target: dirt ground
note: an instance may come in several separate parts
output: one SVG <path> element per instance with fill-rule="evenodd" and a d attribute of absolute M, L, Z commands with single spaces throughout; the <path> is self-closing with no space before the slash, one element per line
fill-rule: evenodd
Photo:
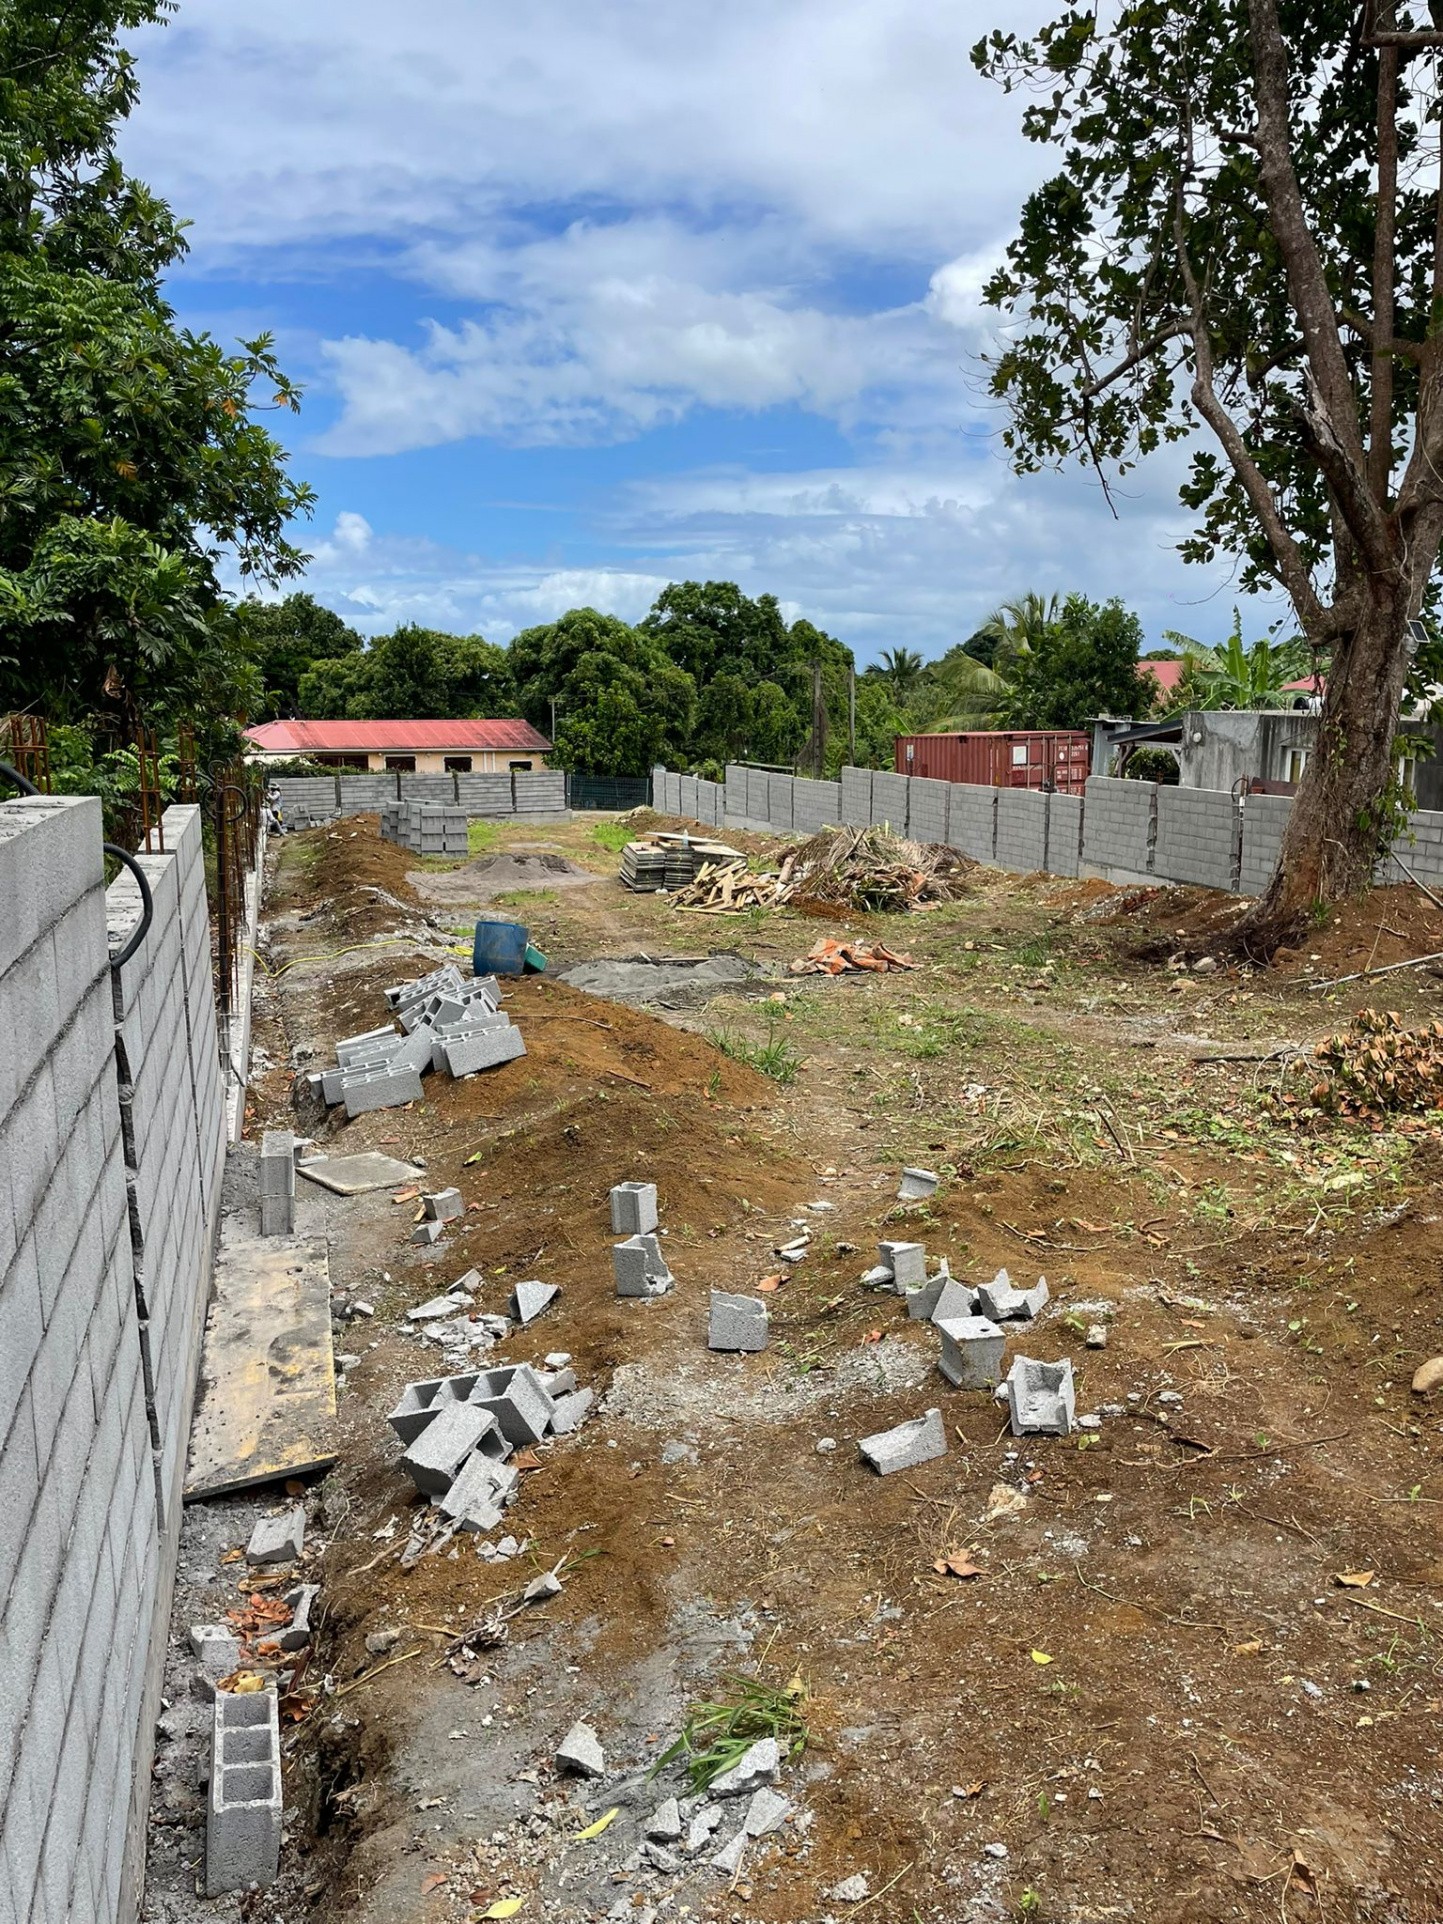
<path fill-rule="evenodd" d="M 1417 1363 L 1443 1349 L 1436 1128 L 1286 1127 L 1269 1104 L 1310 1045 L 1368 1003 L 1431 1019 L 1439 980 L 1425 969 L 1327 989 L 1332 977 L 1443 948 L 1443 914 L 1413 889 L 1376 890 L 1267 972 L 1183 968 L 1239 910 L 1228 897 L 971 872 L 962 900 L 909 918 L 691 915 L 621 889 L 593 817 L 496 834 L 483 855 L 557 857 L 570 866 L 510 902 L 551 966 L 508 992 L 527 1057 L 460 1084 L 430 1077 L 424 1104 L 323 1127 L 325 1146 L 423 1158 L 429 1182 L 459 1184 L 468 1210 L 434 1250 L 409 1245 L 410 1211 L 384 1193 L 326 1205 L 338 1307 L 364 1297 L 376 1314 L 337 1325 L 347 1366 L 336 1467 L 310 1496 L 324 1517 L 323 1635 L 309 1666 L 307 1712 L 288 1732 L 287 1803 L 297 1813 L 280 1885 L 247 1917 L 457 1924 L 519 1897 L 518 1919 L 904 1920 L 904 1924 L 1123 1919 L 1178 1924 L 1228 1919 L 1429 1924 L 1443 1915 L 1440 1411 L 1409 1390 Z M 292 1073 L 385 1017 L 380 991 L 465 941 L 469 909 L 498 913 L 486 866 L 417 862 L 361 820 L 273 847 L 255 1022 L 264 1061 L 247 1133 L 285 1121 Z M 581 1432 L 540 1449 L 504 1526 L 529 1546 L 507 1565 L 464 1547 L 400 1567 L 415 1502 L 384 1418 L 404 1383 L 439 1369 L 404 1313 L 474 1266 L 491 1310 L 526 1276 L 562 1283 L 559 1302 L 492 1354 L 515 1362 L 565 1350 L 601 1405 Z M 645 1821 L 677 1776 L 646 1777 L 696 1699 L 727 1695 L 729 1673 L 806 1685 L 807 1748 L 782 1772 L 793 1815 L 727 1878 L 699 1857 L 657 1867 L 640 1848 Z M 1092 1433 L 1013 1441 L 988 1395 L 953 1391 L 936 1371 L 936 1332 L 858 1281 L 882 1236 L 920 1240 L 965 1280 L 1048 1278 L 1053 1302 L 1007 1352 L 1072 1358 Z M 577 963 L 740 954 L 774 981 L 725 987 L 704 1005 L 655 1010 L 592 996 L 554 978 Z M 614 1297 L 606 1191 L 625 1178 L 656 1180 L 676 1290 L 649 1304 Z M 754 1290 L 799 1221 L 813 1228 L 811 1252 L 774 1294 L 767 1352 L 720 1358 L 704 1347 L 708 1286 Z M 785 968 L 821 934 L 883 935 L 920 965 L 904 975 L 799 982 Z M 944 1411 L 949 1453 L 915 1471 L 876 1479 L 855 1440 L 935 1406 Z M 506 1642 L 453 1664 L 447 1643 L 565 1557 L 563 1594 L 510 1620 Z M 582 1787 L 552 1771 L 555 1743 L 582 1716 L 603 1739 L 608 1778 Z M 930 1203 L 895 1201 L 903 1162 L 942 1174 Z M 982 1574 L 961 1582 L 935 1566 L 960 1551 Z M 735 1058 L 766 1044 L 780 1083 Z M 865 1897 L 831 1895 L 860 1873 Z"/>

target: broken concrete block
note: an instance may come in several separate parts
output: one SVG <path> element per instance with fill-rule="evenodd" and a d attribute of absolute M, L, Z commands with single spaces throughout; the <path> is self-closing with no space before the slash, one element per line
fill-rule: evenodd
<path fill-rule="evenodd" d="M 946 1437 L 940 1409 L 933 1407 L 922 1416 L 885 1431 L 859 1440 L 859 1450 L 865 1461 L 882 1476 L 921 1465 L 946 1453 Z"/>
<path fill-rule="evenodd" d="M 767 1307 L 762 1299 L 713 1289 L 710 1294 L 708 1346 L 712 1350 L 734 1352 L 757 1352 L 765 1349 L 768 1340 L 769 1322 Z"/>
<path fill-rule="evenodd" d="M 543 1573 L 528 1583 L 523 1592 L 523 1601 L 529 1604 L 547 1601 L 561 1594 L 563 1586 L 559 1577 L 554 1570 Z"/>
<path fill-rule="evenodd" d="M 208 1897 L 253 1886 L 268 1887 L 278 1875 L 281 1834 L 282 1797 L 277 1699 L 274 1689 L 244 1694 L 217 1692 L 213 1705 L 211 1773 L 207 1816 L 205 1886 Z"/>
<path fill-rule="evenodd" d="M 923 1285 L 927 1281 L 925 1248 L 921 1243 L 888 1241 L 878 1243 L 880 1262 L 888 1268 L 898 1289 Z"/>
<path fill-rule="evenodd" d="M 978 1313 L 978 1296 L 975 1289 L 949 1276 L 945 1281 L 933 1309 L 931 1319 L 934 1323 L 971 1316 Z"/>
<path fill-rule="evenodd" d="M 743 1830 L 750 1836 L 758 1838 L 769 1834 L 779 1828 L 789 1815 L 791 1808 L 791 1801 L 770 1787 L 763 1786 L 755 1791 L 749 1804 Z"/>
<path fill-rule="evenodd" d="M 610 1192 L 611 1224 L 613 1235 L 630 1236 L 655 1231 L 658 1225 L 657 1189 L 655 1184 L 631 1181 L 613 1186 Z"/>
<path fill-rule="evenodd" d="M 860 1280 L 863 1287 L 869 1288 L 894 1287 L 893 1272 L 889 1264 L 877 1264 L 864 1273 Z"/>
<path fill-rule="evenodd" d="M 1014 1287 L 1005 1268 L 1000 1270 L 991 1283 L 978 1286 L 979 1311 L 994 1321 L 1033 1319 L 1049 1300 L 1050 1292 L 1044 1277 L 1031 1291 L 1021 1291 Z"/>
<path fill-rule="evenodd" d="M 526 1054 L 525 1043 L 518 1028 L 508 1027 L 479 1029 L 465 1034 L 445 1044 L 444 1055 L 446 1068 L 453 1078 L 459 1078 L 501 1065 Z"/>
<path fill-rule="evenodd" d="M 444 1232 L 446 1224 L 440 1220 L 428 1219 L 415 1224 L 411 1232 L 410 1241 L 418 1245 L 430 1245 L 435 1243 Z"/>
<path fill-rule="evenodd" d="M 553 1401 L 573 1393 L 577 1387 L 575 1372 L 569 1368 L 552 1372 L 538 1371 L 537 1379 Z"/>
<path fill-rule="evenodd" d="M 1106 1349 L 1108 1342 L 1108 1330 L 1106 1325 L 1102 1323 L 1094 1323 L 1087 1327 L 1084 1339 L 1086 1347 L 1097 1350 Z"/>
<path fill-rule="evenodd" d="M 645 1233 L 636 1235 L 613 1245 L 613 1261 L 616 1290 L 618 1297 L 643 1297 L 663 1293 L 674 1281 L 655 1234 Z"/>
<path fill-rule="evenodd" d="M 523 1326 L 536 1318 L 561 1293 L 558 1285 L 533 1280 L 516 1284 L 511 1297 L 511 1314 Z"/>
<path fill-rule="evenodd" d="M 293 1614 L 291 1623 L 279 1633 L 277 1640 L 282 1649 L 290 1651 L 304 1648 L 311 1637 L 311 1611 L 320 1592 L 319 1585 L 300 1585 L 288 1593 L 285 1599 Z"/>
<path fill-rule="evenodd" d="M 443 1496 L 449 1489 L 461 1467 L 496 1421 L 492 1413 L 474 1404 L 446 1401 L 439 1408 L 434 1418 L 407 1448 L 401 1459 L 401 1465 L 424 1494 Z"/>
<path fill-rule="evenodd" d="M 465 1460 L 448 1490 L 438 1498 L 438 1507 L 463 1530 L 479 1532 L 494 1529 L 501 1522 L 504 1480 L 498 1473 L 502 1467 L 483 1451 L 478 1450 Z"/>
<path fill-rule="evenodd" d="M 481 1373 L 468 1405 L 491 1413 L 507 1442 L 517 1448 L 541 1441 L 554 1419 L 555 1405 L 543 1387 L 537 1374 L 528 1364 Z"/>
<path fill-rule="evenodd" d="M 748 1795 L 760 1787 L 774 1783 L 779 1775 L 781 1764 L 780 1748 L 776 1739 L 768 1737 L 753 1743 L 735 1765 L 715 1778 L 710 1787 L 710 1794 L 717 1798 Z"/>
<path fill-rule="evenodd" d="M 440 1191 L 424 1194 L 421 1199 L 428 1218 L 442 1222 L 454 1221 L 464 1213 L 464 1204 L 459 1189 L 453 1186 Z"/>
<path fill-rule="evenodd" d="M 1012 1435 L 1047 1434 L 1065 1437 L 1071 1434 L 1075 1424 L 1075 1386 L 1071 1359 L 1050 1363 L 1026 1357 L 1016 1357 L 1001 1388 L 1005 1390 Z"/>
<path fill-rule="evenodd" d="M 682 1829 L 678 1799 L 673 1796 L 666 1799 L 653 1813 L 644 1828 L 644 1834 L 647 1838 L 664 1844 L 679 1841 Z"/>
<path fill-rule="evenodd" d="M 602 1777 L 605 1773 L 604 1753 L 594 1730 L 586 1722 L 577 1722 L 558 1746 L 554 1759 L 557 1769 L 590 1778 Z"/>
<path fill-rule="evenodd" d="M 595 1391 L 588 1387 L 561 1396 L 556 1399 L 552 1424 L 553 1432 L 558 1435 L 570 1433 L 579 1427 L 589 1413 L 595 1398 Z"/>
<path fill-rule="evenodd" d="M 247 1546 L 246 1557 L 249 1563 L 258 1565 L 293 1561 L 299 1557 L 304 1544 L 306 1517 L 303 1505 L 297 1504 L 278 1516 L 263 1518 L 256 1523 Z"/>
<path fill-rule="evenodd" d="M 240 1660 L 241 1640 L 227 1625 L 192 1625 L 189 1636 L 192 1651 L 208 1671 L 220 1676 L 226 1676 L 238 1666 Z"/>
<path fill-rule="evenodd" d="M 400 1441 L 409 1444 L 431 1422 L 444 1402 L 452 1399 L 448 1388 L 455 1379 L 442 1378 L 409 1384 L 387 1419 Z"/>
<path fill-rule="evenodd" d="M 902 1289 L 907 1306 L 909 1318 L 919 1320 L 933 1320 L 937 1304 L 945 1289 L 950 1285 L 956 1287 L 950 1277 L 944 1274 L 931 1279 L 916 1287 Z"/>
<path fill-rule="evenodd" d="M 1001 1361 L 1006 1339 L 1003 1331 L 987 1318 L 975 1316 L 939 1320 L 936 1324 L 941 1340 L 941 1353 L 937 1368 L 955 1387 L 971 1390 L 990 1389 L 999 1378 Z"/>
<path fill-rule="evenodd" d="M 939 1185 L 939 1178 L 936 1173 L 921 1168 L 903 1167 L 897 1200 L 912 1201 L 927 1199 L 935 1194 Z"/>
<path fill-rule="evenodd" d="M 419 1072 L 413 1070 L 393 1071 L 389 1068 L 379 1071 L 347 1076 L 343 1082 L 341 1097 L 349 1118 L 422 1099 L 423 1093 Z"/>
<path fill-rule="evenodd" d="M 735 1875 L 740 1868 L 751 1840 L 744 1826 L 710 1860 L 714 1867 L 728 1877 Z"/>
<path fill-rule="evenodd" d="M 449 1294 L 433 1298 L 407 1311 L 406 1316 L 409 1323 L 420 1324 L 438 1321 L 455 1315 L 457 1311 L 465 1307 L 469 1299 L 466 1293 L 454 1289 Z"/>

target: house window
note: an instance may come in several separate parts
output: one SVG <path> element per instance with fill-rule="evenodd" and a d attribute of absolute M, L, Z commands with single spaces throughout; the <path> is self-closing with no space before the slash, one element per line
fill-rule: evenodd
<path fill-rule="evenodd" d="M 445 772 L 455 774 L 472 772 L 472 756 L 448 756 L 444 758 L 443 765 Z"/>
<path fill-rule="evenodd" d="M 509 763 L 510 772 L 531 772 L 533 765 L 531 761 L 513 761 Z"/>
<path fill-rule="evenodd" d="M 1294 785 L 1300 782 L 1308 761 L 1309 753 L 1308 749 L 1291 749 L 1287 751 L 1285 780 Z"/>
<path fill-rule="evenodd" d="M 415 772 L 415 755 L 386 755 L 385 760 L 386 771 L 403 772 Z"/>

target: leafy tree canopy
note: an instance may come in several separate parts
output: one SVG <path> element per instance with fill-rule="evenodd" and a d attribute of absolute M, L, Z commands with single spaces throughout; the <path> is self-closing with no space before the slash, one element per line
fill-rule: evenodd
<path fill-rule="evenodd" d="M 323 606 L 307 593 L 294 593 L 274 602 L 248 598 L 236 609 L 237 619 L 248 638 L 265 690 L 262 705 L 255 711 L 254 720 L 268 720 L 299 714 L 301 677 L 318 661 L 340 660 L 360 654 L 364 646 L 363 637 L 332 610 Z"/>
<path fill-rule="evenodd" d="M 1099 715 L 1140 718 L 1148 713 L 1155 699 L 1154 686 L 1136 673 L 1142 634 L 1139 620 L 1115 599 L 1099 606 L 1078 593 L 1067 597 L 1055 619 L 1032 634 L 1027 651 L 1017 655 L 1002 713 L 1003 725 L 1022 728 L 1074 728 Z"/>
<path fill-rule="evenodd" d="M 0 304 L 7 348 L 0 366 L 0 707 L 34 705 L 59 722 L 131 703 L 150 717 L 196 709 L 217 692 L 235 702 L 256 691 L 239 628 L 224 608 L 216 571 L 219 553 L 229 551 L 243 574 L 265 581 L 296 572 L 304 559 L 284 536 L 288 519 L 311 505 L 311 490 L 288 477 L 281 447 L 254 417 L 257 387 L 266 406 L 294 408 L 299 400 L 263 335 L 230 354 L 209 336 L 180 329 L 161 292 L 161 277 L 186 251 L 180 224 L 165 203 L 123 171 L 115 150 L 117 132 L 137 97 L 134 61 L 123 38 L 171 11 L 167 0 L 9 0 L 0 10 Z"/>
<path fill-rule="evenodd" d="M 544 733 L 549 733 L 555 703 L 555 751 L 559 765 L 599 774 L 633 775 L 646 773 L 659 759 L 686 759 L 696 712 L 696 689 L 692 674 L 676 666 L 656 634 L 588 608 L 569 611 L 556 622 L 521 631 L 512 641 L 509 656 L 522 715 Z"/>

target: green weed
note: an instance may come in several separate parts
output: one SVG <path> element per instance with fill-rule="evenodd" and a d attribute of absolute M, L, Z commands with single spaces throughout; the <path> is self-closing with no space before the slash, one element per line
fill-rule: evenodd
<path fill-rule="evenodd" d="M 726 1056 L 749 1066 L 783 1086 L 794 1084 L 804 1058 L 781 1033 L 779 1022 L 773 1021 L 769 1026 L 766 1042 L 755 1042 L 728 1027 L 708 1031 L 708 1040 Z"/>
<path fill-rule="evenodd" d="M 592 840 L 600 847 L 614 853 L 618 853 L 634 838 L 637 831 L 620 822 L 603 821 L 597 823 L 592 829 Z"/>
<path fill-rule="evenodd" d="M 784 1758 L 801 1755 L 809 1739 L 805 1713 L 807 1689 L 799 1674 L 780 1690 L 752 1678 L 732 1674 L 722 1679 L 730 1694 L 724 1699 L 693 1704 L 677 1740 L 658 1759 L 650 1774 L 654 1777 L 671 1761 L 683 1758 L 695 1791 L 706 1791 L 717 1777 L 734 1766 L 752 1744 L 769 1737 L 775 1739 Z"/>
<path fill-rule="evenodd" d="M 497 844 L 499 837 L 499 826 L 489 821 L 472 819 L 468 821 L 467 829 L 468 851 L 472 856 L 491 851 Z"/>

